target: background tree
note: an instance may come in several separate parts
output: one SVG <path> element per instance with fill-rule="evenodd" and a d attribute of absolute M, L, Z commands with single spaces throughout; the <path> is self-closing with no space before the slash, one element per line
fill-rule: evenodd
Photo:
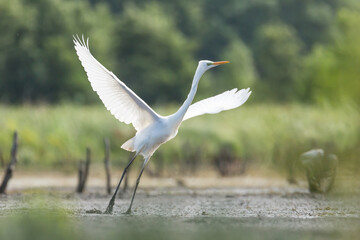
<path fill-rule="evenodd" d="M 337 27 L 339 31 L 336 40 L 332 44 L 316 46 L 305 62 L 306 70 L 306 75 L 303 80 L 302 91 L 302 96 L 310 95 L 313 101 L 324 103 L 329 102 L 336 104 L 342 103 L 348 101 L 359 104 L 360 102 L 360 70 L 359 66 L 360 60 L 360 48 L 358 41 L 360 34 L 357 27 L 360 23 L 360 14 L 357 10 L 343 9 L 339 11 L 337 19 Z"/>
<path fill-rule="evenodd" d="M 1 100 L 12 103 L 28 101 L 39 101 L 58 102 L 64 99 L 80 100 L 91 97 L 88 83 L 84 80 L 80 65 L 75 57 L 71 36 L 77 32 L 94 35 L 92 43 L 98 43 L 100 35 L 96 31 L 106 33 L 105 29 L 111 32 L 109 14 L 106 7 L 99 6 L 92 10 L 86 2 L 76 2 L 56 0 L 49 1 L 43 0 L 36 1 L 18 0 L 13 1 L 5 0 L 0 2 L 0 12 L 5 13 L 0 16 L 0 27 L 2 34 L 0 41 L 0 84 Z M 105 55 L 107 44 L 94 50 L 102 51 Z"/>
<path fill-rule="evenodd" d="M 114 50 L 117 55 L 117 69 L 119 78 L 126 82 L 130 87 L 146 101 L 150 103 L 155 100 L 160 101 L 178 101 L 184 99 L 186 93 L 188 89 L 184 86 L 190 86 L 193 73 L 196 67 L 196 63 L 191 55 L 192 51 L 192 43 L 181 32 L 177 30 L 171 17 L 167 15 L 161 5 L 156 3 L 152 3 L 139 8 L 134 5 L 129 5 L 121 16 L 116 33 L 116 40 Z"/>
<path fill-rule="evenodd" d="M 284 101 L 289 100 L 294 98 L 296 77 L 299 73 L 301 60 L 301 53 L 302 43 L 298 37 L 294 29 L 289 26 L 282 23 L 270 23 L 272 24 L 267 24 L 258 29 L 255 40 L 256 42 L 255 57 L 258 70 L 261 76 L 261 81 L 258 86 L 260 90 L 265 92 L 268 97 L 275 99 L 273 100 Z"/>
<path fill-rule="evenodd" d="M 73 101 L 81 103 L 99 102 L 96 94 L 92 92 L 74 52 L 72 41 L 72 34 L 83 34 L 90 37 L 91 52 L 108 68 L 113 71 L 142 97 L 147 101 L 172 102 L 183 100 L 187 90 L 186 84 L 190 82 L 198 61 L 202 59 L 218 60 L 229 59 L 233 62 L 225 68 L 206 74 L 199 90 L 199 96 L 218 93 L 219 88 L 232 87 L 253 87 L 257 94 L 257 101 L 273 101 L 284 102 L 290 100 L 302 102 L 317 102 L 328 101 L 330 94 L 339 99 L 357 99 L 356 87 L 353 82 L 357 75 L 355 64 L 357 60 L 357 17 L 360 13 L 359 0 L 316 0 L 310 1 L 288 0 L 228 0 L 211 2 L 203 0 L 196 1 L 184 0 L 167 1 L 163 0 L 130 0 L 118 1 L 80 0 L 76 1 L 64 0 L 1 0 L 0 5 L 0 101 L 8 103 L 39 102 L 58 103 L 64 101 Z M 221 73 L 222 81 L 218 81 Z"/>
<path fill-rule="evenodd" d="M 227 66 L 227 68 L 219 69 L 217 79 L 217 85 L 222 85 L 226 89 L 230 89 L 236 87 L 236 86 L 253 87 L 257 78 L 257 72 L 255 67 L 253 58 L 251 50 L 239 39 L 234 41 L 227 46 L 224 50 L 219 59 L 227 59 L 232 63 Z"/>
<path fill-rule="evenodd" d="M 289 0 L 285 1 L 281 1 L 279 14 L 282 21 L 293 27 L 297 32 L 299 37 L 303 42 L 307 50 L 311 50 L 313 45 L 319 43 L 326 43 L 332 40 L 335 30 L 334 26 L 336 15 L 336 9 L 341 1 L 335 0 L 300 1 L 296 0 Z"/>

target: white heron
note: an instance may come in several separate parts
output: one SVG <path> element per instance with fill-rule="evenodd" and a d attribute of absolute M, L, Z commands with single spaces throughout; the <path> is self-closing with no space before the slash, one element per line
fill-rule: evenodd
<path fill-rule="evenodd" d="M 136 130 L 136 135 L 124 143 L 121 148 L 131 152 L 136 152 L 125 168 L 115 191 L 110 201 L 105 213 L 112 213 L 115 197 L 128 168 L 139 154 L 145 158 L 139 175 L 136 182 L 130 205 L 126 213 L 131 213 L 131 209 L 136 192 L 141 176 L 146 165 L 153 153 L 164 143 L 175 137 L 182 122 L 193 117 L 205 114 L 213 114 L 238 107 L 245 103 L 252 92 L 247 89 L 233 89 L 195 103 L 191 105 L 197 90 L 200 78 L 206 71 L 214 67 L 227 63 L 229 61 L 221 61 L 215 62 L 207 60 L 203 60 L 199 61 L 192 83 L 191 89 L 186 100 L 177 112 L 169 116 L 162 116 L 158 114 L 110 71 L 109 71 L 93 57 L 89 49 L 88 38 L 85 43 L 84 36 L 81 40 L 78 36 L 73 39 L 75 46 L 76 52 L 87 74 L 89 80 L 93 89 L 99 96 L 105 106 L 118 120 L 127 124 L 132 124 Z"/>

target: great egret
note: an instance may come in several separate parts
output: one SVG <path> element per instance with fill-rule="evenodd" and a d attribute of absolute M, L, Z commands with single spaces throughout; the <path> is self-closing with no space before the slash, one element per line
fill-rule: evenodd
<path fill-rule="evenodd" d="M 136 182 L 130 205 L 126 213 L 130 213 L 134 198 L 141 176 L 146 165 L 150 158 L 159 146 L 173 138 L 177 135 L 180 124 L 187 119 L 204 114 L 213 114 L 238 107 L 247 100 L 251 93 L 248 89 L 237 90 L 236 88 L 210 98 L 191 104 L 194 98 L 201 76 L 209 69 L 229 62 L 225 61 L 214 62 L 206 60 L 200 60 L 193 79 L 191 90 L 186 100 L 177 112 L 169 116 L 164 117 L 158 114 L 111 72 L 109 71 L 93 57 L 89 49 L 88 38 L 85 43 L 84 36 L 81 40 L 78 36 L 73 39 L 77 54 L 87 74 L 89 80 L 93 89 L 97 93 L 107 109 L 119 120 L 127 124 L 132 124 L 137 131 L 135 136 L 124 143 L 121 148 L 131 152 L 136 152 L 125 168 L 115 191 L 110 201 L 105 213 L 112 213 L 115 197 L 125 174 L 127 170 L 139 153 L 145 158 L 139 175 Z"/>

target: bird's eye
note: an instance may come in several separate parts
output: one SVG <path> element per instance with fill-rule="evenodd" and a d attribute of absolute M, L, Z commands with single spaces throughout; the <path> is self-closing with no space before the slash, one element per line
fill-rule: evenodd
<path fill-rule="evenodd" d="M 208 66 L 212 65 L 212 63 L 207 63 L 207 67 Z"/>

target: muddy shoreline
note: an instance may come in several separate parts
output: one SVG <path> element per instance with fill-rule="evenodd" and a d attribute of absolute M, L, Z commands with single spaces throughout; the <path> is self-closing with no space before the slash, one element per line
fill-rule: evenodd
<path fill-rule="evenodd" d="M 131 215 L 124 214 L 130 202 L 132 188 L 116 200 L 113 215 L 100 214 L 105 210 L 111 196 L 105 193 L 104 187 L 91 183 L 84 194 L 74 194 L 74 187 L 70 184 L 66 186 L 48 186 L 20 188 L 14 184 L 7 195 L 0 196 L 0 220 L 30 212 L 36 202 L 41 202 L 40 208 L 52 211 L 54 206 L 67 210 L 67 216 L 72 219 L 74 225 L 91 233 L 100 238 L 104 228 L 116 232 L 145 235 L 155 230 L 162 233 L 164 238 L 169 234 L 175 235 L 179 232 L 183 233 L 202 232 L 202 236 L 210 234 L 210 239 L 219 239 L 215 237 L 219 233 L 235 235 L 246 232 L 247 236 L 255 237 L 266 235 L 270 232 L 274 239 L 286 239 L 289 233 L 293 239 L 340 239 L 344 237 L 357 236 L 360 228 L 360 196 L 357 192 L 348 194 L 344 194 L 338 191 L 326 195 L 309 193 L 306 184 L 291 185 L 279 180 L 270 181 L 263 187 L 263 180 L 258 180 L 234 187 L 242 179 L 223 179 L 219 181 L 212 181 L 208 179 L 190 178 L 185 179 L 183 187 L 178 185 L 176 179 L 145 179 L 145 184 L 140 185 L 133 207 L 133 211 Z M 219 184 L 215 187 L 211 186 L 214 182 Z"/>

